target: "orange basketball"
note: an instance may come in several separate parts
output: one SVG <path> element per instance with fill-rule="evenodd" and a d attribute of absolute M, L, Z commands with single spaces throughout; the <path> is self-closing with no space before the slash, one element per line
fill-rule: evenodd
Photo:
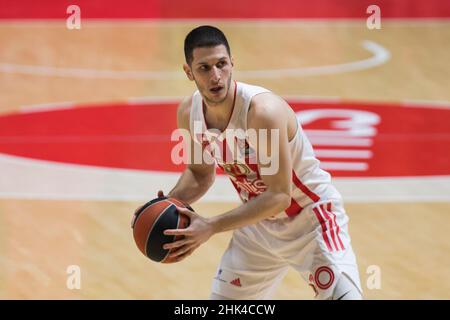
<path fill-rule="evenodd" d="M 184 236 L 163 235 L 165 229 L 185 229 L 190 223 L 189 217 L 178 212 L 175 206 L 186 207 L 193 212 L 191 207 L 187 206 L 177 199 L 164 197 L 159 197 L 148 202 L 135 213 L 132 224 L 134 240 L 140 251 L 147 257 L 156 262 L 169 263 L 175 262 L 167 257 L 171 251 L 163 248 L 164 244 L 173 242 L 182 238 Z"/>

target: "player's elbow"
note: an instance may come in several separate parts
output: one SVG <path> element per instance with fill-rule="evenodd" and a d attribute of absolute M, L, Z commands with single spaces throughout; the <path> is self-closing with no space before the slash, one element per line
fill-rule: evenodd
<path fill-rule="evenodd" d="M 201 177 L 199 181 L 199 185 L 201 185 L 204 192 L 208 191 L 214 183 L 215 181 L 215 172 L 211 172 L 206 174 L 205 174 Z"/>
<path fill-rule="evenodd" d="M 285 211 L 291 204 L 291 195 L 285 192 L 278 192 L 276 195 L 276 202 L 278 206 L 278 211 Z"/>
<path fill-rule="evenodd" d="M 291 198 L 290 194 L 284 193 L 283 194 L 283 206 L 282 211 L 284 211 L 288 208 L 290 207 L 291 203 Z"/>
<path fill-rule="evenodd" d="M 210 174 L 205 178 L 207 186 L 208 186 L 208 189 L 214 184 L 215 180 L 215 172 L 214 172 Z"/>

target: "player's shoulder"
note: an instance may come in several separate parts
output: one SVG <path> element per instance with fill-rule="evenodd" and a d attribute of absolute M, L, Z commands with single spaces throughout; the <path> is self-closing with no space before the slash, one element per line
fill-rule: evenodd
<path fill-rule="evenodd" d="M 263 92 L 254 96 L 251 101 L 248 112 L 248 120 L 249 124 L 256 121 L 256 122 L 263 121 L 261 122 L 273 121 L 278 118 L 280 118 L 285 112 L 287 104 L 285 100 L 279 96 L 271 92 Z"/>
<path fill-rule="evenodd" d="M 191 96 L 187 96 L 189 97 L 186 97 L 179 103 L 177 111 L 177 118 L 179 127 L 184 127 L 188 128 L 189 121 L 190 117 L 190 112 L 192 104 L 192 101 L 193 97 Z"/>
<path fill-rule="evenodd" d="M 178 112 L 183 112 L 190 111 L 192 103 L 193 96 L 191 95 L 192 96 L 187 96 L 183 98 L 181 102 L 179 103 L 178 108 Z"/>
<path fill-rule="evenodd" d="M 270 109 L 270 110 L 274 108 L 279 107 L 280 104 L 286 104 L 285 100 L 273 92 L 267 91 L 268 92 L 263 92 L 259 93 L 252 97 L 252 99 L 250 105 L 251 107 L 256 106 L 260 108 L 265 108 Z"/>

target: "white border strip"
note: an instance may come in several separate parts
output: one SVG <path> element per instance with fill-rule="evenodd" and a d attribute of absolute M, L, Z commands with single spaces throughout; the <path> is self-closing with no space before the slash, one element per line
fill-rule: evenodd
<path fill-rule="evenodd" d="M 45 161 L 0 154 L 0 167 L 2 171 L 2 179 L 0 179 L 0 198 L 9 199 L 69 200 L 131 201 L 138 201 L 143 202 L 155 197 L 160 189 L 167 192 L 175 185 L 181 173 L 168 173 L 121 169 L 113 169 Z M 437 201 L 450 201 L 450 176 L 432 177 L 359 178 L 334 178 L 333 183 L 341 193 L 346 202 Z M 203 196 L 202 201 L 239 202 L 239 199 L 227 176 L 217 176 L 214 186 Z"/>
<path fill-rule="evenodd" d="M 220 24 L 228 27 L 255 26 L 283 27 L 300 26 L 318 27 L 343 26 L 362 27 L 366 28 L 367 17 L 359 18 L 263 18 L 179 18 L 173 19 L 169 18 L 165 19 L 161 18 L 126 18 L 122 19 L 100 18 L 84 18 L 82 23 L 91 27 L 108 27 L 121 25 L 134 26 L 160 25 L 167 26 L 191 25 L 210 24 Z M 61 19 L 0 19 L 0 27 L 2 24 L 20 27 L 28 27 L 32 25 L 39 27 L 44 27 L 53 26 L 66 28 L 66 18 L 61 16 Z M 406 26 L 437 24 L 446 24 L 450 23 L 450 18 L 445 17 L 417 18 L 393 18 L 383 17 L 383 24 Z"/>
<path fill-rule="evenodd" d="M 450 109 L 450 101 L 415 100 L 410 100 L 406 99 L 399 101 L 390 101 L 376 100 L 366 101 L 345 99 L 335 96 L 321 96 L 283 95 L 282 98 L 289 102 L 296 103 L 328 103 L 333 105 L 337 103 L 364 104 L 391 104 L 398 105 L 398 107 L 425 108 L 429 108 Z M 79 106 L 83 107 L 83 103 L 65 102 L 51 103 L 45 103 L 33 105 L 28 105 L 19 107 L 21 113 L 29 113 L 45 111 L 60 110 L 73 108 Z M 175 103 L 177 104 L 185 98 L 185 96 L 145 96 L 141 97 L 132 97 L 122 102 L 128 105 L 137 105 L 165 103 Z M 111 103 L 105 102 L 100 102 L 91 105 L 94 105 L 102 106 L 112 104 L 120 104 L 120 102 L 115 101 Z M 16 113 L 15 111 L 1 114 L 3 116 Z M 152 105 L 147 106 L 152 108 Z"/>
<path fill-rule="evenodd" d="M 0 198 L 13 199 L 74 200 L 127 201 L 145 201 L 155 196 L 160 188 L 166 192 L 176 184 L 180 173 L 173 173 L 120 169 L 111 169 L 100 167 L 61 163 L 13 156 L 0 153 L 0 167 L 2 171 L 0 182 Z M 346 202 L 371 202 L 450 201 L 450 176 L 427 176 L 424 177 L 354 178 L 334 178 L 333 182 L 341 192 Z M 201 200 L 206 201 L 239 202 L 239 198 L 226 176 L 218 176 L 214 185 Z M 335 97 L 289 96 L 290 100 L 304 101 L 331 102 L 346 101 Z M 178 101 L 179 97 L 164 97 L 163 101 L 156 97 L 130 98 L 138 104 L 149 102 Z M 37 111 L 58 109 L 58 103 L 36 105 Z M 446 108 L 450 107 L 450 102 L 437 102 L 436 107 Z M 26 106 L 26 112 L 34 112 L 33 106 Z M 69 107 L 71 103 L 61 103 L 63 109 Z M 382 101 L 377 102 L 373 101 L 369 103 L 387 103 Z M 426 103 L 433 104 L 433 100 Z M 416 105 L 424 102 L 418 101 Z"/>

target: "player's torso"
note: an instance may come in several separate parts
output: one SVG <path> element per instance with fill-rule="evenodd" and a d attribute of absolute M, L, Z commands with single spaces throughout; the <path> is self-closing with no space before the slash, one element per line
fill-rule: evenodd
<path fill-rule="evenodd" d="M 212 157 L 216 163 L 228 176 L 243 202 L 250 200 L 268 189 L 261 177 L 261 169 L 257 164 L 257 148 L 251 144 L 250 134 L 260 134 L 247 127 L 248 110 L 253 97 L 258 94 L 271 91 L 264 88 L 236 82 L 236 95 L 233 110 L 227 128 L 222 132 L 207 128 L 203 111 L 203 99 L 198 91 L 193 95 L 190 116 L 190 129 L 195 141 L 202 144 L 205 155 Z M 312 147 L 303 132 L 299 123 L 297 131 L 289 143 L 292 162 L 292 194 L 291 205 L 282 215 L 296 216 L 307 205 L 324 197 L 341 197 L 330 184 L 330 175 L 319 168 L 319 162 L 314 156 Z"/>

